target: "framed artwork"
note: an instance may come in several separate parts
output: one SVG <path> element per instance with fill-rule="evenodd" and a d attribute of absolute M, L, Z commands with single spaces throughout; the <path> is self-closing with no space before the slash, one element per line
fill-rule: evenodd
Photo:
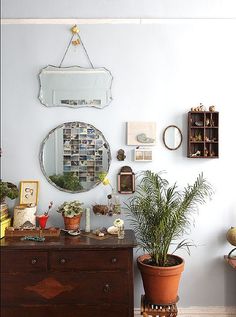
<path fill-rule="evenodd" d="M 151 162 L 152 160 L 152 149 L 148 148 L 136 148 L 134 151 L 134 161 L 145 162 Z"/>
<path fill-rule="evenodd" d="M 118 175 L 118 192 L 121 194 L 131 194 L 135 192 L 135 175 L 132 170 L 129 166 L 123 166 L 121 169 L 119 174 Z"/>
<path fill-rule="evenodd" d="M 39 185 L 39 181 L 30 180 L 28 181 L 21 181 L 20 184 L 20 204 L 26 204 L 24 205 L 32 204 L 37 205 L 38 203 L 38 197 Z"/>
<path fill-rule="evenodd" d="M 156 123 L 154 122 L 127 122 L 127 145 L 148 145 L 146 146 L 156 145 Z"/>

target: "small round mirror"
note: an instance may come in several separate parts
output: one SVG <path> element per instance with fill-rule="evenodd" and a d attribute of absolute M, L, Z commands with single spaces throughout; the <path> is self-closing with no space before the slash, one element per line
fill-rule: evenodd
<path fill-rule="evenodd" d="M 179 148 L 182 142 L 182 133 L 180 129 L 176 126 L 175 125 L 171 125 L 165 128 L 163 135 L 163 141 L 165 146 L 170 150 L 175 150 Z"/>
<path fill-rule="evenodd" d="M 101 173 L 108 173 L 111 157 L 109 145 L 101 131 L 100 131 L 90 124 L 76 121 L 77 122 L 68 122 L 61 125 L 50 131 L 42 143 L 40 151 L 40 163 L 42 171 L 49 182 L 58 189 L 66 192 L 75 193 L 87 191 L 98 185 L 101 181 L 99 177 Z"/>

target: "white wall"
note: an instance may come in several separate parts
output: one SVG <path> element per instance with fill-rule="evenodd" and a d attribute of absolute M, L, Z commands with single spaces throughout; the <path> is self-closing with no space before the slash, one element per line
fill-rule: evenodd
<path fill-rule="evenodd" d="M 116 185 L 116 176 L 121 166 L 130 164 L 135 172 L 148 168 L 157 171 L 166 170 L 168 179 L 172 182 L 177 181 L 181 187 L 194 181 L 199 172 L 203 171 L 205 176 L 214 186 L 216 193 L 212 201 L 201 208 L 194 227 L 189 237 L 200 246 L 193 248 L 191 258 L 182 253 L 186 260 L 186 266 L 180 289 L 180 306 L 207 306 L 236 305 L 236 292 L 235 273 L 223 262 L 223 255 L 228 253 L 231 248 L 224 237 L 229 226 L 236 225 L 235 173 L 235 135 L 234 131 L 236 114 L 235 106 L 236 102 L 235 80 L 236 68 L 236 46 L 235 42 L 236 20 L 183 20 L 175 19 L 165 23 L 146 25 L 80 25 L 80 33 L 94 66 L 103 66 L 109 69 L 114 77 L 112 90 L 113 102 L 103 110 L 93 109 L 47 108 L 41 105 L 38 99 L 39 85 L 37 76 L 41 68 L 49 64 L 58 65 L 61 59 L 70 36 L 68 25 L 3 25 L 2 30 L 2 145 L 3 149 L 2 166 L 3 179 L 17 183 L 25 179 L 36 179 L 40 181 L 39 211 L 43 212 L 52 199 L 56 205 L 50 220 L 50 225 L 62 225 L 61 216 L 56 213 L 56 207 L 65 200 L 79 199 L 87 205 L 104 201 L 109 189 L 101 185 L 87 193 L 73 194 L 63 193 L 50 185 L 41 172 L 38 158 L 40 143 L 51 129 L 64 122 L 76 120 L 90 123 L 102 131 L 110 145 L 113 158 L 109 174 L 112 184 Z M 33 17 L 87 17 L 91 11 L 91 17 L 121 16 L 125 17 L 136 16 L 142 17 L 142 8 L 145 16 L 178 17 L 198 17 L 211 16 L 234 17 L 236 12 L 236 4 L 232 1 L 192 1 L 193 9 L 186 5 L 191 1 L 179 1 L 180 6 L 176 7 L 176 1 L 158 1 L 158 5 L 151 1 L 147 11 L 146 1 L 137 1 L 137 7 L 132 0 L 126 1 L 128 9 L 124 9 L 121 1 L 101 1 L 99 10 L 98 1 L 73 1 L 74 6 L 61 11 L 68 1 L 58 1 L 54 13 L 52 9 L 55 1 L 47 1 L 47 7 L 44 1 L 28 1 L 4 0 L 3 5 L 3 16 L 8 18 Z M 208 106 L 214 104 L 220 113 L 220 159 L 212 159 L 195 160 L 186 158 L 187 132 L 187 112 L 200 102 Z M 154 161 L 150 163 L 136 163 L 131 160 L 131 147 L 125 146 L 125 121 L 157 121 L 158 144 L 154 149 Z M 165 127 L 171 124 L 179 126 L 183 133 L 183 144 L 178 151 L 167 151 L 162 142 L 162 133 Z M 83 54 L 80 48 L 78 52 L 72 51 L 64 65 L 76 64 L 84 65 Z M 139 307 L 140 295 L 143 291 L 139 274 L 135 268 L 135 307 Z M 125 163 L 116 161 L 117 149 L 125 148 L 127 157 Z M 101 225 L 105 218 L 92 216 L 93 227 Z M 106 218 L 107 225 L 111 224 L 114 219 Z M 114 3 L 114 11 L 110 6 L 110 2 Z M 103 16 L 102 3 L 105 7 Z M 133 7 L 134 15 L 130 14 Z"/>

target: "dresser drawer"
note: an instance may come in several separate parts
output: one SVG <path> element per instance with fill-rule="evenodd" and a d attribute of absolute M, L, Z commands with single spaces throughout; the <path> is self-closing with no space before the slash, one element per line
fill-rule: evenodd
<path fill-rule="evenodd" d="M 1 254 L 1 270 L 3 273 L 12 272 L 16 272 L 14 273 L 21 272 L 43 272 L 47 271 L 47 252 L 39 251 L 27 251 L 23 250 L 19 251 L 7 250 L 9 251 L 2 251 Z"/>
<path fill-rule="evenodd" d="M 64 317 L 121 317 L 128 316 L 129 309 L 128 305 L 116 305 L 118 304 L 108 305 L 107 304 L 98 306 L 96 305 L 92 306 L 84 305 L 79 305 L 75 303 L 70 305 L 60 305 L 62 304 L 52 306 L 48 305 L 38 305 L 32 306 L 30 305 L 6 307 L 2 307 L 1 312 L 1 317 L 23 317 L 27 316 L 40 317 L 44 316 L 57 317 L 63 316 Z"/>
<path fill-rule="evenodd" d="M 59 251 L 54 251 L 50 253 L 50 259 L 49 263 L 51 270 L 56 271 L 84 270 L 88 271 L 107 270 L 127 270 L 130 260 L 130 252 L 127 250 L 109 250 L 105 251 L 103 250 L 95 251 L 91 250 L 83 251 L 67 251 L 63 250 L 63 252 Z"/>
<path fill-rule="evenodd" d="M 125 272 L 100 272 L 77 272 L 67 272 L 64 274 L 58 273 L 47 274 L 40 272 L 36 274 L 32 273 L 16 274 L 12 274 L 6 273 L 2 274 L 2 279 L 1 302 L 10 305 L 36 305 L 37 303 L 41 305 L 49 304 L 53 305 L 62 304 L 82 304 L 86 305 L 107 304 L 127 304 L 129 297 L 129 291 L 128 282 L 130 276 Z"/>

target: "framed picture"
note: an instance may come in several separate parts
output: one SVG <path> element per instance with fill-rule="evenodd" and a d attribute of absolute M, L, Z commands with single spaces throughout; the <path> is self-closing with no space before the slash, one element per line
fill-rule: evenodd
<path fill-rule="evenodd" d="M 148 148 L 136 148 L 134 151 L 134 161 L 149 162 L 153 161 L 152 160 L 152 149 Z"/>
<path fill-rule="evenodd" d="M 28 181 L 21 181 L 20 184 L 20 204 L 33 204 L 37 205 L 38 203 L 38 197 L 39 185 L 39 181 L 30 180 Z"/>
<path fill-rule="evenodd" d="M 135 175 L 132 170 L 129 166 L 123 166 L 121 169 L 119 174 L 118 175 L 118 192 L 121 194 L 131 194 L 135 192 Z"/>
<path fill-rule="evenodd" d="M 127 122 L 127 145 L 145 145 L 149 146 L 152 145 L 156 145 L 156 123 L 154 122 Z"/>

